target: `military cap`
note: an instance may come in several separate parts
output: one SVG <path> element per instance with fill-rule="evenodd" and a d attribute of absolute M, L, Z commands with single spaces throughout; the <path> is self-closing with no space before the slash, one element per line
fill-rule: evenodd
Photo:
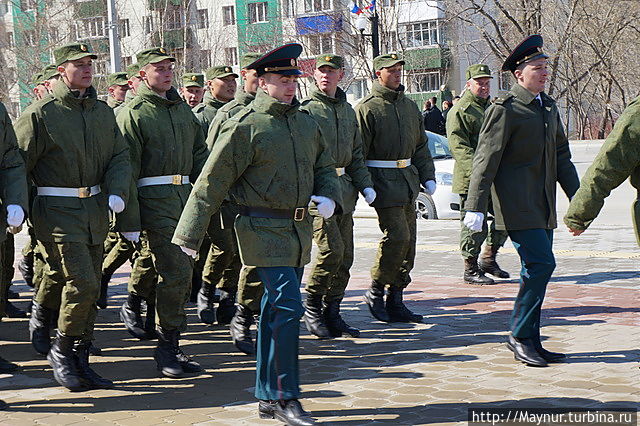
<path fill-rule="evenodd" d="M 262 75 L 266 73 L 274 73 L 284 75 L 301 75 L 302 73 L 297 63 L 297 59 L 302 52 L 302 46 L 297 43 L 289 43 L 268 52 L 246 67 L 258 70 L 258 75 Z"/>
<path fill-rule="evenodd" d="M 64 45 L 55 49 L 53 53 L 56 66 L 59 66 L 66 62 L 81 59 L 88 56 L 93 59 L 97 59 L 97 55 L 91 52 L 89 45 L 82 43 L 73 43 Z"/>
<path fill-rule="evenodd" d="M 48 65 L 43 69 L 41 73 L 42 75 L 42 81 L 46 81 L 58 75 L 57 65 L 51 64 L 49 65 Z"/>
<path fill-rule="evenodd" d="M 139 75 L 140 65 L 137 63 L 133 63 L 126 68 L 126 71 L 128 79 L 130 79 L 135 76 Z"/>
<path fill-rule="evenodd" d="M 488 65 L 482 64 L 473 64 L 468 67 L 466 71 L 466 78 L 467 80 L 471 79 L 487 77 L 492 78 L 491 72 Z"/>
<path fill-rule="evenodd" d="M 339 69 L 344 67 L 344 61 L 342 57 L 334 54 L 322 54 L 316 57 L 316 68 L 320 68 L 322 66 L 329 66 L 335 69 Z"/>
<path fill-rule="evenodd" d="M 183 87 L 199 87 L 203 88 L 205 84 L 205 75 L 201 73 L 184 73 L 182 79 L 183 83 Z"/>
<path fill-rule="evenodd" d="M 391 67 L 399 63 L 403 65 L 406 64 L 400 54 L 394 53 L 390 53 L 388 54 L 380 55 L 374 58 L 373 63 L 374 71 L 377 71 L 383 68 Z"/>
<path fill-rule="evenodd" d="M 139 69 L 149 64 L 152 64 L 160 62 L 164 60 L 169 60 L 175 63 L 176 59 L 168 54 L 165 48 L 161 47 L 153 47 L 139 52 L 136 54 L 137 62 Z"/>
<path fill-rule="evenodd" d="M 126 72 L 117 72 L 115 73 L 109 74 L 107 78 L 107 87 L 110 87 L 116 85 L 128 85 L 128 77 Z"/>
<path fill-rule="evenodd" d="M 539 35 L 532 35 L 523 40 L 511 53 L 504 62 L 502 67 L 502 71 L 509 71 L 514 72 L 518 66 L 524 63 L 541 58 L 548 58 L 548 55 L 544 54 L 542 50 L 543 44 L 543 38 Z"/>
<path fill-rule="evenodd" d="M 205 72 L 207 80 L 212 80 L 216 78 L 223 78 L 232 75 L 237 79 L 238 75 L 234 73 L 232 67 L 224 65 L 219 65 L 221 66 L 216 66 L 208 68 Z"/>
<path fill-rule="evenodd" d="M 43 75 L 42 77 L 42 72 L 38 72 L 34 74 L 32 78 L 32 84 L 37 86 L 38 85 L 43 84 L 44 80 Z"/>
<path fill-rule="evenodd" d="M 258 52 L 246 52 L 242 57 L 240 61 L 240 65 L 241 69 L 248 69 L 250 64 L 251 64 L 261 57 L 262 57 L 262 54 Z"/>

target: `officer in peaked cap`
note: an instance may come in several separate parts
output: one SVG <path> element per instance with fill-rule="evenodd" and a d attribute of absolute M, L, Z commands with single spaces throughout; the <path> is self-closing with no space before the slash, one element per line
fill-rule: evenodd
<path fill-rule="evenodd" d="M 234 223 L 243 264 L 255 267 L 265 287 L 258 334 L 255 396 L 260 400 L 259 411 L 261 418 L 275 418 L 287 424 L 310 425 L 315 423 L 298 401 L 300 395 L 298 360 L 299 321 L 304 311 L 301 300 L 300 283 L 304 265 L 309 262 L 313 229 L 312 219 L 308 214 L 308 203 L 315 202 L 319 215 L 330 218 L 339 203 L 339 184 L 332 156 L 323 139 L 318 123 L 309 115 L 298 110 L 300 104 L 295 98 L 298 76 L 302 74 L 296 62 L 303 47 L 298 44 L 288 44 L 271 51 L 248 66 L 257 70 L 259 89 L 253 102 L 223 124 L 203 171 L 195 184 L 172 241 L 194 257 L 205 235 L 210 218 L 229 195 L 239 206 L 239 214 Z"/>
<path fill-rule="evenodd" d="M 511 318 L 511 331 L 507 345 L 516 359 L 528 365 L 544 367 L 550 362 L 556 362 L 564 358 L 564 354 L 551 352 L 542 347 L 540 336 L 540 316 L 547 285 L 555 267 L 552 240 L 553 229 L 557 227 L 556 188 L 558 182 L 570 200 L 579 186 L 576 170 L 572 162 L 568 143 L 555 101 L 544 92 L 548 75 L 547 56 L 542 49 L 543 41 L 540 35 L 532 35 L 519 44 L 504 62 L 502 69 L 513 73 L 516 81 L 507 95 L 498 99 L 486 110 L 474 159 L 465 208 L 464 224 L 474 231 L 481 231 L 490 196 L 492 199 L 497 229 L 506 230 L 520 257 L 522 265 L 519 290 Z"/>
<path fill-rule="evenodd" d="M 182 86 L 180 90 L 180 93 L 183 98 L 192 109 L 201 103 L 204 95 L 205 87 L 205 75 L 201 73 L 190 73 L 183 74 L 182 80 Z"/>
<path fill-rule="evenodd" d="M 237 86 L 236 80 L 238 76 L 229 65 L 219 65 L 207 69 L 205 73 L 206 79 L 206 92 L 203 99 L 203 103 L 194 112 L 202 124 L 206 136 L 210 125 L 218 109 L 230 101 L 234 98 Z"/>

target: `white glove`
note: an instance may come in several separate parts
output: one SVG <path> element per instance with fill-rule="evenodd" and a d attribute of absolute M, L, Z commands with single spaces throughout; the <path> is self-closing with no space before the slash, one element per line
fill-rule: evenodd
<path fill-rule="evenodd" d="M 25 217 L 24 210 L 18 205 L 11 204 L 6 206 L 7 214 L 7 223 L 9 226 L 18 227 L 23 223 Z"/>
<path fill-rule="evenodd" d="M 195 259 L 197 256 L 197 251 L 186 247 L 180 246 L 180 249 L 186 254 L 191 257 Z"/>
<path fill-rule="evenodd" d="M 6 228 L 7 232 L 8 232 L 15 235 L 16 234 L 18 234 L 22 229 L 22 225 L 21 225 L 17 227 L 13 226 L 9 226 Z"/>
<path fill-rule="evenodd" d="M 140 238 L 140 232 L 138 231 L 134 231 L 132 232 L 121 232 L 121 235 L 127 240 L 135 243 L 139 242 Z"/>
<path fill-rule="evenodd" d="M 433 180 L 429 180 L 424 183 L 425 192 L 429 195 L 433 195 L 436 191 L 437 186 L 435 181 Z"/>
<path fill-rule="evenodd" d="M 463 222 L 467 227 L 473 231 L 481 231 L 483 226 L 484 218 L 484 214 L 479 212 L 474 212 L 468 211 L 465 215 Z"/>
<path fill-rule="evenodd" d="M 316 205 L 319 215 L 326 219 L 330 218 L 333 214 L 336 206 L 335 202 L 329 198 L 321 196 L 312 195 L 310 199 L 312 202 L 316 203 Z"/>
<path fill-rule="evenodd" d="M 109 208 L 115 213 L 120 213 L 124 210 L 125 206 L 124 200 L 119 196 L 115 195 L 110 195 L 108 201 Z"/>
<path fill-rule="evenodd" d="M 363 192 L 364 198 L 367 203 L 367 204 L 371 205 L 375 200 L 377 195 L 375 190 L 372 188 L 368 187 L 363 190 Z"/>

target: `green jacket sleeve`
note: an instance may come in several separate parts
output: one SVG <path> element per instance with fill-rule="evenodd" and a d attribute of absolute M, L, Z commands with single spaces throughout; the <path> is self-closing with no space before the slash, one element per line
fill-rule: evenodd
<path fill-rule="evenodd" d="M 205 133 L 201 130 L 196 133 L 196 136 L 193 145 L 193 168 L 190 175 L 190 181 L 195 182 L 202 170 L 204 165 L 207 160 L 209 153 L 207 146 L 205 142 Z"/>
<path fill-rule="evenodd" d="M 107 195 L 118 195 L 125 201 L 125 205 L 129 202 L 130 196 L 130 186 L 132 172 L 128 146 L 118 126 L 115 126 L 114 135 L 115 145 L 113 151 L 113 155 L 106 170 L 104 178 Z"/>
<path fill-rule="evenodd" d="M 316 156 L 316 160 L 314 166 L 314 184 L 313 195 L 322 196 L 332 199 L 336 204 L 336 212 L 342 211 L 342 200 L 339 182 L 336 172 L 334 159 L 318 126 L 316 126 L 319 140 L 320 138 L 320 146 Z"/>
<path fill-rule="evenodd" d="M 419 173 L 420 183 L 423 184 L 429 180 L 435 180 L 435 168 L 431 154 L 431 153 L 428 147 L 428 142 L 424 127 L 424 124 L 419 111 L 416 108 L 416 118 L 419 122 L 419 128 L 420 134 L 419 134 L 415 152 L 412 157 L 412 164 L 415 165 Z"/>
<path fill-rule="evenodd" d="M 463 187 L 468 187 L 471 174 L 475 150 L 471 144 L 470 130 L 467 125 L 460 110 L 456 108 L 455 112 L 450 112 L 447 116 L 446 127 L 448 144 L 455 161 L 458 166 L 457 170 L 461 170 L 464 174 L 461 178 Z"/>
<path fill-rule="evenodd" d="M 357 128 L 354 134 L 352 157 L 351 162 L 346 168 L 346 172 L 352 179 L 352 181 L 357 190 L 361 192 L 368 187 L 373 187 L 373 185 L 369 171 L 364 162 L 364 156 L 362 146 L 362 140 L 360 132 Z"/>
<path fill-rule="evenodd" d="M 44 144 L 38 142 L 38 135 L 40 131 L 40 127 L 38 119 L 38 114 L 36 109 L 29 108 L 20 116 L 16 122 L 15 129 L 15 133 L 20 151 L 23 157 L 27 175 L 31 173 L 38 159 L 44 151 Z"/>
<path fill-rule="evenodd" d="M 0 112 L 2 123 L 1 135 L 3 144 L 2 160 L 0 164 L 0 183 L 2 186 L 2 205 L 8 205 L 13 204 L 21 206 L 26 214 L 28 211 L 28 194 L 25 165 L 18 148 L 16 136 L 9 116 L 3 105 Z"/>
<path fill-rule="evenodd" d="M 369 149 L 373 140 L 375 137 L 375 119 L 373 114 L 369 112 L 367 107 L 360 104 L 355 109 L 359 129 L 361 134 L 363 155 L 364 159 L 366 160 L 368 155 Z"/>
<path fill-rule="evenodd" d="M 141 156 L 143 139 L 131 109 L 126 107 L 117 115 L 116 120 L 124 140 L 128 148 L 131 170 L 131 178 L 129 181 L 129 199 L 124 211 L 116 216 L 116 230 L 120 232 L 132 232 L 141 230 L 140 215 L 140 209 L 138 200 L 136 183 L 139 178 L 141 166 Z"/>

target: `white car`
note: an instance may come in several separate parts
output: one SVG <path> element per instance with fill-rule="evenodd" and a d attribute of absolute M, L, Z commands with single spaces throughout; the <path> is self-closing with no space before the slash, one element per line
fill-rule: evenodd
<path fill-rule="evenodd" d="M 446 137 L 427 131 L 428 145 L 433 158 L 436 171 L 437 191 L 431 196 L 421 191 L 416 201 L 416 212 L 418 219 L 460 219 L 459 195 L 452 192 L 453 167 L 455 162 L 449 149 Z M 356 217 L 365 217 L 376 218 L 377 216 L 374 208 L 369 206 L 361 196 L 358 201 L 354 215 Z"/>

